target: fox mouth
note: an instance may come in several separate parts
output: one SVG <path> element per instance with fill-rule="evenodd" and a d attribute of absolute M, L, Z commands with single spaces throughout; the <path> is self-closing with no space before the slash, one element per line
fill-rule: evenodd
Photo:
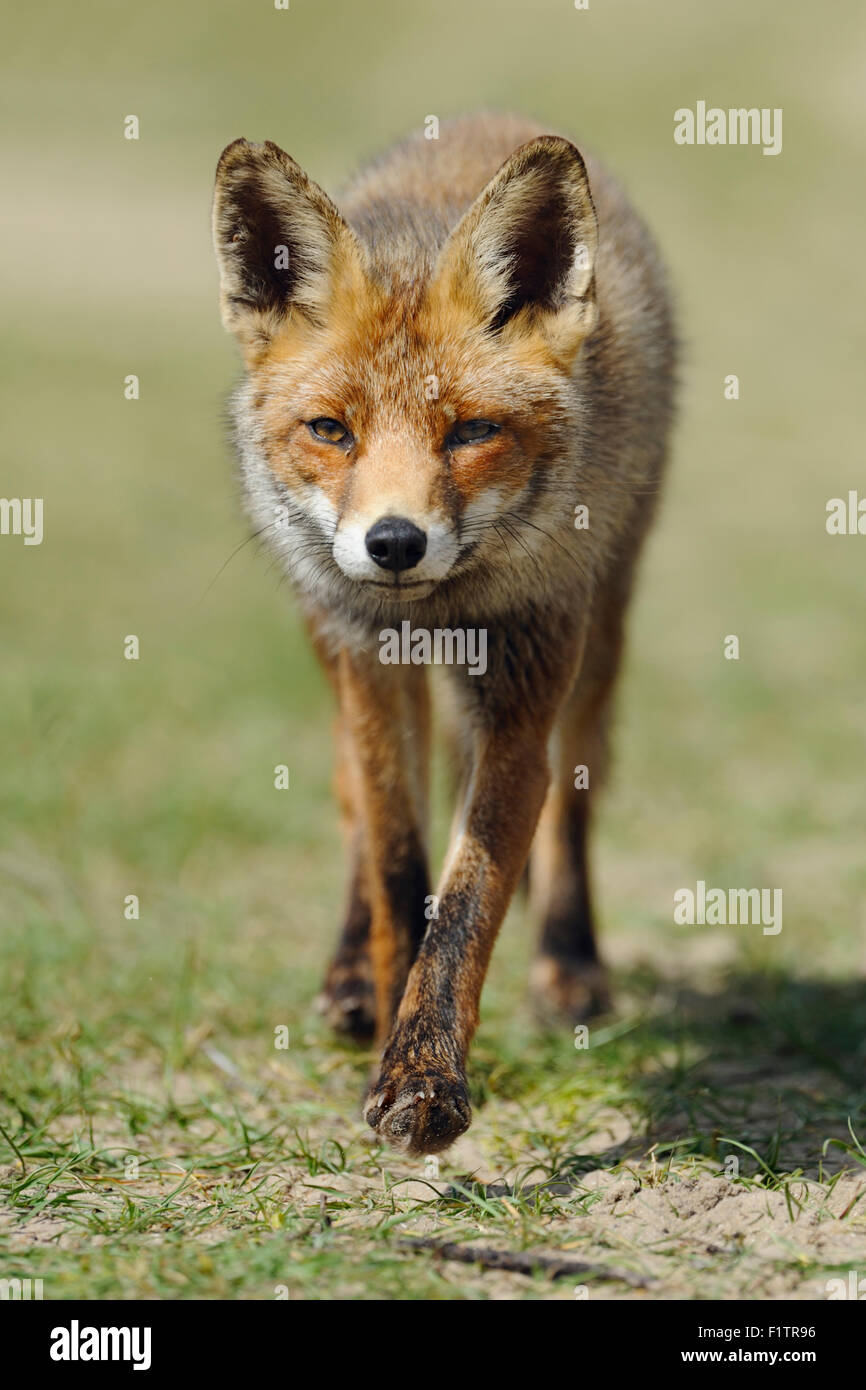
<path fill-rule="evenodd" d="M 364 589 L 374 590 L 383 597 L 389 597 L 395 601 L 420 597 L 430 591 L 435 586 L 435 580 L 424 580 L 402 581 L 396 580 L 392 582 L 369 580 L 363 582 Z"/>

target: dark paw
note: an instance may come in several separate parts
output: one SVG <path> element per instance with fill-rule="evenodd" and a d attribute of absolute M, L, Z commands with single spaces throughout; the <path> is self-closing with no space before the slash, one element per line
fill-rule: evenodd
<path fill-rule="evenodd" d="M 375 1030 L 375 1002 L 372 976 L 362 969 L 342 966 L 335 962 L 329 972 L 321 993 L 316 1000 L 316 1007 L 334 1031 L 361 1043 L 369 1042 L 373 1038 Z"/>
<path fill-rule="evenodd" d="M 395 1076 L 391 1079 L 382 1075 L 371 1091 L 364 1110 L 366 1120 L 386 1142 L 410 1155 L 419 1156 L 438 1152 L 446 1148 L 470 1126 L 471 1110 L 465 1081 L 459 1077 L 420 1071 L 416 1074 Z"/>
<path fill-rule="evenodd" d="M 599 962 L 585 962 L 571 961 L 547 955 L 539 955 L 533 962 L 530 973 L 530 989 L 536 1012 L 543 1021 L 578 1023 L 611 1010 L 611 1000 L 605 967 Z"/>

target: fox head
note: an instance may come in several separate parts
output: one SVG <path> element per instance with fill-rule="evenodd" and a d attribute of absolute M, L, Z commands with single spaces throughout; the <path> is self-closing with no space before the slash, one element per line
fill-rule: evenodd
<path fill-rule="evenodd" d="M 446 594 L 459 584 L 480 585 L 504 559 L 509 535 L 531 553 L 536 537 L 517 523 L 549 485 L 548 474 L 573 433 L 579 408 L 573 385 L 575 359 L 597 320 L 594 271 L 598 230 L 585 167 L 578 151 L 565 139 L 545 135 L 517 148 L 446 235 L 414 238 L 410 254 L 396 206 L 393 241 L 402 243 L 403 255 L 382 252 L 388 234 L 372 239 L 352 227 L 328 197 L 276 144 L 236 141 L 224 151 L 217 168 L 213 222 L 223 321 L 239 340 L 248 373 L 235 402 L 241 460 L 253 517 L 279 551 L 291 576 L 311 597 L 381 614 L 384 606 Z M 407 217 L 426 218 L 420 203 Z"/>

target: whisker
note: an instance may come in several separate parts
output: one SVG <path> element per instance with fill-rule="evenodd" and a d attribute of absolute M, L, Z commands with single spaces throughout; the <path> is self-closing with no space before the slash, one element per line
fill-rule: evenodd
<path fill-rule="evenodd" d="M 517 522 L 530 527 L 544 536 L 559 548 L 575 566 L 584 582 L 588 580 L 589 576 L 585 569 L 576 556 L 565 547 L 561 541 L 543 528 L 514 512 L 508 512 L 507 515 Z"/>
<path fill-rule="evenodd" d="M 193 606 L 197 607 L 202 603 L 233 558 L 244 548 L 277 524 L 272 522 L 249 535 L 236 546 L 220 567 L 200 597 Z"/>
<path fill-rule="evenodd" d="M 502 520 L 499 524 L 504 526 L 508 534 L 518 543 L 535 566 L 539 576 L 543 589 L 546 589 L 548 582 L 547 577 L 536 555 L 531 550 L 520 535 L 512 530 L 509 524 Z"/>

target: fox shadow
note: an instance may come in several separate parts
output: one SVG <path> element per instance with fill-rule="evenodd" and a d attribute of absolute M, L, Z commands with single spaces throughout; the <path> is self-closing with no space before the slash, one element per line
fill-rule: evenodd
<path fill-rule="evenodd" d="M 563 1030 L 536 1029 L 530 1045 L 505 1057 L 482 1045 L 471 1066 L 475 1105 L 483 1107 L 494 1095 L 522 1103 L 538 1091 L 539 1067 L 573 1104 L 573 1131 L 551 1159 L 550 1183 L 569 1182 L 587 1170 L 643 1159 L 651 1150 L 660 1165 L 670 1156 L 701 1155 L 718 1163 L 720 1173 L 738 1172 L 767 1183 L 788 1172 L 825 1180 L 841 1170 L 866 1168 L 866 984 L 733 970 L 716 992 L 662 980 L 643 968 L 618 972 L 614 980 L 616 1014 L 589 1023 L 583 1046 Z M 632 1122 L 630 1136 L 599 1151 L 595 1141 L 581 1149 L 593 1126 L 586 1118 L 596 1110 L 594 1080 L 600 1097 L 621 1095 Z M 580 1073 L 596 1068 L 594 1077 Z"/>

